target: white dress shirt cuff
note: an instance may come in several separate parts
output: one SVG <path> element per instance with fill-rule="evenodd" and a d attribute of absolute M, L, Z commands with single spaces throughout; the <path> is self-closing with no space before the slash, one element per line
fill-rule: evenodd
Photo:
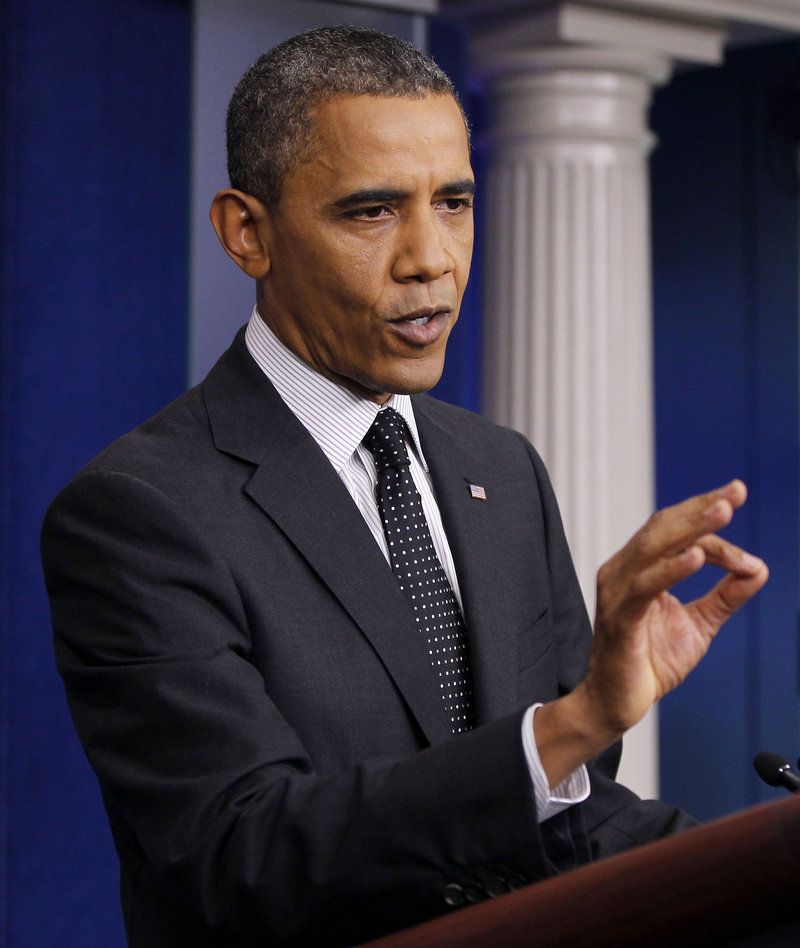
<path fill-rule="evenodd" d="M 542 823 L 570 806 L 583 801 L 588 798 L 590 791 L 590 782 L 586 767 L 582 765 L 551 791 L 548 779 L 543 768 L 535 741 L 533 724 L 534 714 L 542 704 L 533 704 L 525 713 L 522 723 L 522 744 L 534 791 L 538 822 Z"/>

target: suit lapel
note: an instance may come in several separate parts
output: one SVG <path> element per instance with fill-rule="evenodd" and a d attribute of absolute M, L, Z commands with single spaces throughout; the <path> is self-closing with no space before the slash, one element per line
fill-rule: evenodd
<path fill-rule="evenodd" d="M 427 738 L 433 745 L 451 736 L 433 671 L 423 647 L 415 647 L 417 635 L 408 606 L 387 563 L 342 482 L 305 427 L 296 419 L 247 352 L 240 335 L 202 385 L 216 448 L 257 465 L 246 490 L 250 497 L 287 537 L 372 644 Z"/>
<path fill-rule="evenodd" d="M 500 492 L 492 489 L 498 484 L 498 473 L 490 458 L 480 456 L 474 452 L 447 428 L 439 424 L 427 410 L 425 400 L 414 399 L 414 407 L 422 445 L 431 474 L 437 499 L 456 566 L 464 604 L 465 622 L 469 639 L 477 719 L 480 725 L 517 710 L 517 679 L 515 630 L 503 600 L 498 594 L 495 579 L 498 561 L 497 544 L 503 540 L 497 537 L 493 509 Z M 469 485 L 484 487 L 486 500 L 473 497 Z"/>

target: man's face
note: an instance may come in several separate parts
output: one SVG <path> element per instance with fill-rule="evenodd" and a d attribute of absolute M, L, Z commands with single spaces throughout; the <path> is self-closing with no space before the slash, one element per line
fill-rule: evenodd
<path fill-rule="evenodd" d="M 392 393 L 418 393 L 433 387 L 441 376 L 447 338 L 456 320 L 468 276 L 473 240 L 472 199 L 474 188 L 466 131 L 460 110 L 451 96 L 437 95 L 424 98 L 355 96 L 337 98 L 318 109 L 316 156 L 286 176 L 278 209 L 265 220 L 270 269 L 258 284 L 258 311 L 284 344 L 325 375 L 380 403 Z"/>

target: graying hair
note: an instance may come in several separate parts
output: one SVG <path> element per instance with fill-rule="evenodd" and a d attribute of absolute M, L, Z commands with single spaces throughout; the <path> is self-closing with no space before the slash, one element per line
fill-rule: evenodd
<path fill-rule="evenodd" d="M 260 57 L 241 78 L 230 101 L 227 116 L 228 172 L 231 186 L 259 198 L 270 210 L 278 207 L 284 178 L 299 164 L 314 156 L 314 110 L 337 96 L 369 95 L 386 97 L 403 96 L 420 99 L 429 94 L 458 96 L 448 76 L 428 57 L 403 40 L 374 30 L 347 26 L 331 26 L 312 30 L 284 41 Z"/>

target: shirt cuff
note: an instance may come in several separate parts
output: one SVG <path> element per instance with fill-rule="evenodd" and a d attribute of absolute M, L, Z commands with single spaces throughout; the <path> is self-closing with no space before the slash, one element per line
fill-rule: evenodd
<path fill-rule="evenodd" d="M 538 822 L 542 823 L 570 806 L 588 799 L 590 791 L 590 783 L 587 768 L 582 765 L 551 791 L 548 780 L 543 768 L 535 741 L 533 725 L 534 713 L 543 705 L 539 703 L 528 708 L 522 720 L 522 744 L 534 791 Z"/>

